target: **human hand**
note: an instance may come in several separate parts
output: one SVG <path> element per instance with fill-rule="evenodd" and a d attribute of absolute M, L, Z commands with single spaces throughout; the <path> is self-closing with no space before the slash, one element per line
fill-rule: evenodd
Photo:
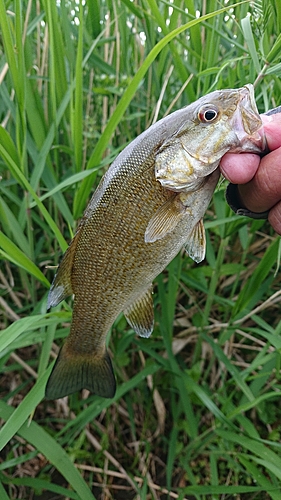
<path fill-rule="evenodd" d="M 238 184 L 238 190 L 241 202 L 244 207 L 253 212 L 263 212 L 269 210 L 268 219 L 270 223 L 277 233 L 281 234 L 281 113 L 269 115 L 261 115 L 263 122 L 268 147 L 270 152 L 262 158 L 255 154 L 249 153 L 233 154 L 235 153 L 228 153 L 221 159 L 220 168 L 222 173 L 232 184 Z"/>

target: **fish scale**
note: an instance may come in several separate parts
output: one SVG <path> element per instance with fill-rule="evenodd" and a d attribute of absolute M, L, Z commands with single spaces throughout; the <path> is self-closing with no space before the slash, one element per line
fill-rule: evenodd
<path fill-rule="evenodd" d="M 116 384 L 111 361 L 106 349 L 106 336 L 121 311 L 138 335 L 148 337 L 153 330 L 154 320 L 152 294 L 152 281 L 178 253 L 183 246 L 197 263 L 205 257 L 205 234 L 202 220 L 219 178 L 219 160 L 226 151 L 261 153 L 265 147 L 264 135 L 260 131 L 262 124 L 255 105 L 252 85 L 247 85 L 241 89 L 216 91 L 175 112 L 156 123 L 139 136 L 121 152 L 105 174 L 91 200 L 78 226 L 77 231 L 59 266 L 49 293 L 48 308 L 55 306 L 69 295 L 74 294 L 73 314 L 70 333 L 60 352 L 46 386 L 46 398 L 55 399 L 85 388 L 100 396 L 114 397 Z"/>

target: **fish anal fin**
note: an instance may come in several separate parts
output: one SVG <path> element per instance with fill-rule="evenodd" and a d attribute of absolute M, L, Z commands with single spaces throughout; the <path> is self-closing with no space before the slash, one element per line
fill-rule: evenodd
<path fill-rule="evenodd" d="M 190 212 L 189 208 L 185 207 L 180 198 L 180 194 L 176 194 L 168 198 L 168 199 L 164 204 L 160 206 L 150 220 L 147 226 L 145 233 L 145 243 L 151 243 L 163 238 L 174 230 L 181 219 Z"/>
<path fill-rule="evenodd" d="M 154 323 L 154 314 L 152 294 L 152 286 L 143 293 L 130 305 L 126 308 L 123 312 L 127 320 L 130 325 L 139 336 L 144 337 L 149 337 L 153 331 Z"/>
<path fill-rule="evenodd" d="M 58 268 L 57 273 L 56 273 L 51 286 L 48 297 L 47 308 L 48 310 L 52 307 L 56 306 L 63 300 L 67 297 L 73 294 L 71 282 L 71 277 L 74 257 L 78 240 L 79 234 L 80 233 L 76 233 L 68 248 L 64 254 Z"/>
<path fill-rule="evenodd" d="M 97 395 L 106 398 L 113 398 L 116 391 L 116 382 L 110 357 L 106 350 L 103 356 L 95 356 L 93 353 L 84 355 L 75 353 L 68 353 L 67 342 L 62 348 L 59 354 L 46 386 L 45 396 L 47 400 L 61 398 L 71 394 L 84 388 Z"/>
<path fill-rule="evenodd" d="M 187 241 L 184 246 L 187 253 L 196 263 L 200 263 L 205 257 L 206 246 L 206 242 L 205 231 L 203 223 L 203 219 L 200 219 L 194 227 L 191 232 L 189 236 Z"/>

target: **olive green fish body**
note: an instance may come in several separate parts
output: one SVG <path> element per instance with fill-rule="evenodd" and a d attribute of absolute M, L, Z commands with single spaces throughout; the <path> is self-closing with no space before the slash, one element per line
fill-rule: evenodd
<path fill-rule="evenodd" d="M 205 256 L 205 237 L 202 219 L 210 201 L 219 177 L 218 165 L 221 157 L 227 151 L 251 151 L 260 152 L 264 146 L 264 139 L 256 133 L 261 124 L 254 105 L 250 86 L 236 91 L 217 91 L 159 121 L 133 141 L 116 159 L 106 173 L 91 200 L 79 225 L 76 233 L 60 264 L 49 294 L 48 307 L 53 307 L 70 294 L 74 294 L 73 315 L 70 334 L 63 347 L 47 384 L 46 398 L 57 398 L 69 394 L 84 387 L 101 396 L 112 397 L 115 392 L 115 380 L 109 356 L 106 350 L 106 335 L 115 320 L 122 311 L 130 324 L 140 336 L 148 337 L 153 329 L 152 281 L 184 246 L 191 257 L 199 263 Z M 215 112 L 219 117 L 211 118 Z"/>

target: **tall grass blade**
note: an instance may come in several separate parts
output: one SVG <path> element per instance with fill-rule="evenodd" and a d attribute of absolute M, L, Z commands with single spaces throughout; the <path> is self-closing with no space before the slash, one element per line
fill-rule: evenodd
<path fill-rule="evenodd" d="M 35 446 L 38 450 L 46 456 L 46 457 L 67 480 L 80 497 L 86 500 L 95 500 L 94 496 L 74 465 L 69 458 L 67 454 L 59 444 L 50 435 L 34 422 L 29 423 L 27 422 L 19 427 L 19 435 L 28 441 L 31 445 Z M 12 417 L 11 410 L 2 400 L 0 406 L 2 418 L 3 418 L 9 422 Z M 50 370 L 44 375 L 44 381 L 45 383 L 50 372 Z"/>
<path fill-rule="evenodd" d="M 167 45 L 180 34 L 190 28 L 203 21 L 225 12 L 228 8 L 224 8 L 205 15 L 198 19 L 195 19 L 177 28 L 160 40 L 157 44 L 150 52 L 128 86 L 106 126 L 104 131 L 93 152 L 87 164 L 87 168 L 94 168 L 100 163 L 102 155 L 105 150 L 113 132 L 116 128 L 133 97 L 142 79 L 157 56 Z M 93 181 L 93 177 L 92 176 L 83 181 L 75 196 L 74 207 L 74 217 L 79 217 L 85 207 L 86 201 L 89 195 Z"/>

